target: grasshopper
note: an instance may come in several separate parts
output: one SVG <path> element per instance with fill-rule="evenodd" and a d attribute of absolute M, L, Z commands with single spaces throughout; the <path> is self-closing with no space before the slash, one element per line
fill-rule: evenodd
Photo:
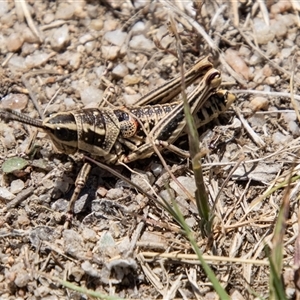
<path fill-rule="evenodd" d="M 160 146 L 174 143 L 185 130 L 186 124 L 182 101 L 167 103 L 181 92 L 181 76 L 178 76 L 140 98 L 136 106 L 130 108 L 120 107 L 110 108 L 104 107 L 84 109 L 57 113 L 43 120 L 37 120 L 20 113 L 7 109 L 0 110 L 0 117 L 8 121 L 15 120 L 41 129 L 47 133 L 58 150 L 67 154 L 73 154 L 79 150 L 86 152 L 92 156 L 101 157 L 107 163 L 127 163 L 150 156 L 154 153 L 152 141 L 154 141 Z M 191 112 L 196 120 L 197 127 L 204 125 L 223 112 L 234 102 L 235 96 L 226 91 L 218 90 L 221 83 L 221 76 L 219 71 L 214 68 L 208 57 L 199 61 L 184 74 L 187 86 L 197 79 L 202 78 L 195 89 L 188 95 L 187 100 L 191 108 Z M 72 197 L 71 204 L 76 200 L 90 170 L 90 166 L 86 163 L 78 176 L 75 184 L 76 188 Z"/>

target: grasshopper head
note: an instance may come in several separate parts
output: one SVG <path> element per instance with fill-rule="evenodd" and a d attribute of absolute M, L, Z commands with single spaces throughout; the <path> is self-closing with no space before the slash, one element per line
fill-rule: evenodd
<path fill-rule="evenodd" d="M 43 130 L 47 133 L 58 150 L 64 153 L 69 154 L 73 154 L 77 151 L 78 147 L 78 137 L 76 121 L 72 113 L 64 112 L 66 113 L 58 113 L 44 119 L 43 124 Z"/>

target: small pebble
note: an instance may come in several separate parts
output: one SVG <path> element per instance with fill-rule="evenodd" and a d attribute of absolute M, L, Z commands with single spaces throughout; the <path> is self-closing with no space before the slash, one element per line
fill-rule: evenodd
<path fill-rule="evenodd" d="M 177 179 L 185 188 L 189 193 L 193 196 L 196 190 L 196 186 L 195 183 L 194 178 L 182 176 L 179 176 Z M 187 195 L 185 193 L 177 184 L 177 183 L 172 180 L 170 183 L 170 187 L 175 191 L 177 195 L 181 196 L 186 199 L 188 199 Z"/>
<path fill-rule="evenodd" d="M 72 52 L 71 51 L 69 58 L 69 65 L 74 69 L 72 70 L 77 70 L 81 65 L 81 54 L 77 52 L 76 53 Z"/>
<path fill-rule="evenodd" d="M 68 111 L 74 109 L 76 107 L 76 103 L 75 102 L 72 98 L 68 97 L 64 98 L 64 103 L 66 107 L 67 112 Z"/>
<path fill-rule="evenodd" d="M 268 77 L 265 79 L 265 83 L 269 85 L 275 85 L 278 81 L 278 80 L 277 76 L 269 76 L 271 77 Z"/>
<path fill-rule="evenodd" d="M 275 34 L 271 29 L 262 19 L 256 18 L 253 21 L 254 28 L 256 40 L 257 40 L 258 44 L 266 44 L 270 41 L 273 41 Z"/>
<path fill-rule="evenodd" d="M 285 35 L 286 37 L 287 32 L 287 28 L 284 22 L 280 21 L 271 22 L 270 26 L 272 31 L 274 32 L 277 39 L 282 39 Z"/>
<path fill-rule="evenodd" d="M 43 20 L 45 24 L 48 24 L 54 21 L 55 17 L 53 13 L 47 13 L 43 16 Z"/>
<path fill-rule="evenodd" d="M 112 200 L 116 200 L 120 198 L 124 195 L 124 191 L 122 189 L 118 188 L 114 188 L 109 190 L 108 189 L 106 196 L 108 199 Z"/>
<path fill-rule="evenodd" d="M 298 125 L 295 121 L 292 121 L 288 122 L 288 130 L 292 133 L 294 137 L 298 137 L 300 134 L 300 130 Z"/>
<path fill-rule="evenodd" d="M 100 186 L 97 190 L 97 195 L 101 197 L 105 197 L 107 193 L 107 189 L 103 188 L 105 187 Z"/>
<path fill-rule="evenodd" d="M 84 272 L 88 275 L 92 277 L 96 277 L 94 278 L 100 277 L 100 275 L 97 269 L 94 268 L 92 264 L 88 261 L 84 261 L 81 265 L 82 270 L 84 270 Z"/>
<path fill-rule="evenodd" d="M 27 27 L 26 26 L 22 32 L 22 36 L 24 40 L 25 41 L 23 42 L 32 43 L 30 44 L 35 43 L 39 44 L 40 42 L 38 37 Z"/>
<path fill-rule="evenodd" d="M 87 241 L 96 242 L 98 239 L 98 237 L 95 231 L 89 228 L 85 227 L 82 232 L 83 239 Z"/>
<path fill-rule="evenodd" d="M 272 69 L 267 63 L 263 68 L 263 75 L 267 77 L 271 76 L 273 73 Z"/>
<path fill-rule="evenodd" d="M 22 46 L 24 41 L 23 36 L 22 36 L 17 33 L 13 33 L 7 38 L 6 43 L 6 45 L 9 52 L 16 52 L 21 49 Z"/>
<path fill-rule="evenodd" d="M 294 112 L 291 112 L 287 113 L 283 113 L 282 115 L 285 122 L 287 123 L 291 121 L 295 121 L 297 118 L 296 113 Z"/>
<path fill-rule="evenodd" d="M 275 144 L 279 144 L 284 145 L 291 141 L 294 138 L 290 135 L 285 135 L 280 132 L 275 132 L 272 136 L 273 143 Z"/>
<path fill-rule="evenodd" d="M 129 75 L 125 75 L 123 81 L 124 85 L 126 85 L 126 86 L 138 84 L 142 79 L 142 77 L 141 76 L 133 75 L 127 74 Z"/>
<path fill-rule="evenodd" d="M 64 251 L 68 254 L 74 257 L 84 257 L 85 255 L 83 248 L 84 243 L 82 237 L 74 230 L 69 230 L 67 229 L 63 231 Z"/>
<path fill-rule="evenodd" d="M 43 186 L 47 189 L 50 189 L 54 187 L 54 183 L 52 179 L 44 178 L 43 178 L 42 182 Z M 57 180 L 55 183 L 57 184 Z"/>
<path fill-rule="evenodd" d="M 175 194 L 174 190 L 170 189 L 168 190 L 163 190 L 160 192 L 159 193 L 160 197 L 164 199 L 166 201 L 170 203 L 175 199 Z"/>
<path fill-rule="evenodd" d="M 0 187 L 0 199 L 4 200 L 5 201 L 9 201 L 15 198 L 15 195 L 12 193 L 7 189 L 3 187 Z"/>
<path fill-rule="evenodd" d="M 251 109 L 255 112 L 261 110 L 267 110 L 268 108 L 269 102 L 267 98 L 259 96 L 253 98 L 250 103 L 249 105 Z"/>
<path fill-rule="evenodd" d="M 57 212 L 66 212 L 68 208 L 69 202 L 67 200 L 63 199 L 58 199 L 58 200 L 52 203 L 51 205 L 51 209 L 52 209 Z"/>
<path fill-rule="evenodd" d="M 4 16 L 6 14 L 9 9 L 9 7 L 7 1 L 0 1 L 0 17 Z"/>
<path fill-rule="evenodd" d="M 116 29 L 118 30 L 110 31 L 105 33 L 103 38 L 108 42 L 113 45 L 121 47 L 124 44 L 127 37 L 127 33 L 120 30 L 120 29 Z"/>
<path fill-rule="evenodd" d="M 146 27 L 144 22 L 140 21 L 136 23 L 135 23 L 131 30 L 131 34 L 134 35 L 141 34 L 145 31 Z"/>
<path fill-rule="evenodd" d="M 266 123 L 265 116 L 260 114 L 255 114 L 248 119 L 249 123 L 253 126 L 251 127 L 258 128 L 262 128 Z"/>
<path fill-rule="evenodd" d="M 279 14 L 275 17 L 279 20 L 284 23 L 287 27 L 291 27 L 296 23 L 298 22 L 298 16 L 297 18 L 296 14 L 290 13 L 286 14 Z"/>
<path fill-rule="evenodd" d="M 55 19 L 70 20 L 73 18 L 75 11 L 75 9 L 74 5 L 62 2 L 58 5 L 58 6 L 56 10 L 55 17 Z"/>
<path fill-rule="evenodd" d="M 118 56 L 120 51 L 120 47 L 118 46 L 111 46 L 113 45 L 108 46 L 102 45 L 101 47 L 101 51 L 104 59 L 111 60 L 115 60 Z"/>
<path fill-rule="evenodd" d="M 156 177 L 160 175 L 161 174 L 163 169 L 161 164 L 153 163 L 151 165 L 151 170 Z"/>
<path fill-rule="evenodd" d="M 139 94 L 130 95 L 126 94 L 121 95 L 123 96 L 123 100 L 126 106 L 130 107 L 135 105 L 138 100 L 140 99 L 141 95 Z"/>
<path fill-rule="evenodd" d="M 116 77 L 117 78 L 121 78 L 125 77 L 128 73 L 128 69 L 125 65 L 121 63 L 122 64 L 118 64 L 112 71 L 112 75 Z"/>
<path fill-rule="evenodd" d="M 25 287 L 26 287 L 31 279 L 31 278 L 30 274 L 26 271 L 22 269 L 20 270 L 18 270 L 17 275 L 14 281 L 15 285 L 20 288 Z"/>
<path fill-rule="evenodd" d="M 14 180 L 11 182 L 10 189 L 11 193 L 16 194 L 17 194 L 23 190 L 25 186 L 24 182 L 20 179 L 16 179 L 18 180 Z"/>
<path fill-rule="evenodd" d="M 60 51 L 66 47 L 69 43 L 70 39 L 69 30 L 68 24 L 67 26 L 66 24 L 61 27 L 57 29 L 55 29 L 50 40 L 50 42 L 52 49 L 56 51 Z"/>
<path fill-rule="evenodd" d="M 79 42 L 82 44 L 86 44 L 85 43 L 94 39 L 93 35 L 89 34 L 91 33 L 87 33 L 83 35 L 79 38 Z"/>
<path fill-rule="evenodd" d="M 90 41 L 85 44 L 85 49 L 87 53 L 92 53 L 94 50 L 96 46 L 96 42 L 94 41 Z"/>
<path fill-rule="evenodd" d="M 267 50 L 266 52 L 269 57 L 273 57 L 273 56 L 277 55 L 277 54 L 279 51 L 278 45 L 276 41 L 269 41 L 267 44 Z"/>
<path fill-rule="evenodd" d="M 42 65 L 47 62 L 49 58 L 49 54 L 45 53 L 35 53 L 31 55 L 28 55 L 25 59 L 25 63 L 27 68 L 30 69 Z"/>
<path fill-rule="evenodd" d="M 25 226 L 30 224 L 30 219 L 28 217 L 26 212 L 25 211 L 21 211 L 19 214 L 17 221 L 20 226 Z"/>
<path fill-rule="evenodd" d="M 258 54 L 254 53 L 250 58 L 249 63 L 250 65 L 254 66 L 258 64 L 262 61 L 262 57 Z"/>
<path fill-rule="evenodd" d="M 253 53 L 252 52 L 249 48 L 250 47 L 247 47 L 243 45 L 242 45 L 239 50 L 238 52 L 241 57 L 246 57 L 244 58 L 251 57 L 249 56 Z"/>
<path fill-rule="evenodd" d="M 287 58 L 291 56 L 293 48 L 285 48 L 281 49 L 281 58 Z"/>
<path fill-rule="evenodd" d="M 154 44 L 151 40 L 147 38 L 143 35 L 135 35 L 137 36 L 132 36 L 134 37 L 130 40 L 129 45 L 131 48 L 139 50 L 150 51 L 154 49 Z"/>
<path fill-rule="evenodd" d="M 103 26 L 103 21 L 100 19 L 95 19 L 91 21 L 90 25 L 91 29 L 98 31 L 102 30 Z"/>
<path fill-rule="evenodd" d="M 283 43 L 284 48 L 292 48 L 295 44 L 293 43 L 295 42 L 289 39 L 285 39 L 284 38 Z"/>
<path fill-rule="evenodd" d="M 31 54 L 38 49 L 38 45 L 37 44 L 27 43 L 29 42 L 24 42 L 22 46 L 22 55 L 25 57 L 30 54 Z"/>
<path fill-rule="evenodd" d="M 138 172 L 140 173 L 136 174 L 138 173 L 133 173 L 131 176 L 131 181 L 141 188 L 142 190 L 146 191 L 150 191 L 152 185 L 155 180 L 155 179 L 152 173 L 150 172 L 144 172 L 139 170 Z"/>
<path fill-rule="evenodd" d="M 238 73 L 242 75 L 246 80 L 249 80 L 249 69 L 247 65 L 243 59 L 238 55 L 238 52 L 229 48 L 225 51 L 226 60 L 231 67 Z"/>
<path fill-rule="evenodd" d="M 92 104 L 90 103 L 97 104 L 98 104 L 102 98 L 103 96 L 103 91 L 96 88 L 97 87 L 90 86 L 81 90 L 80 93 L 81 98 L 82 102 L 85 106 Z"/>
<path fill-rule="evenodd" d="M 232 300 L 245 300 L 245 299 L 242 295 L 238 290 L 235 290 L 231 293 L 230 298 Z"/>
<path fill-rule="evenodd" d="M 28 100 L 28 96 L 25 94 L 15 94 L 11 93 L 1 99 L 1 107 L 4 108 L 8 108 L 14 110 L 22 110 L 27 106 Z"/>
<path fill-rule="evenodd" d="M 191 217 L 189 217 L 185 219 L 186 222 L 189 227 L 192 228 L 196 225 L 197 221 L 196 222 L 195 218 Z"/>

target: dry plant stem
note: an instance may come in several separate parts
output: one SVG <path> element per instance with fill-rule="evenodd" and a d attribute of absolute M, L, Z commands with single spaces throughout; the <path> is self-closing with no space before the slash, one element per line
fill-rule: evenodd
<path fill-rule="evenodd" d="M 9 53 L 6 58 L 1 65 L 3 67 L 7 66 L 6 65 L 12 57 L 13 57 L 14 53 Z"/>
<path fill-rule="evenodd" d="M 290 93 L 278 92 L 268 92 L 264 91 L 248 90 L 231 90 L 232 93 L 237 94 L 249 94 L 260 95 L 276 97 L 282 97 L 291 98 L 291 94 Z M 299 101 L 300 101 L 300 96 L 296 95 L 294 95 L 294 98 Z M 277 112 L 279 113 L 283 111 L 279 110 Z M 258 111 L 257 113 L 259 113 Z"/>
<path fill-rule="evenodd" d="M 294 93 L 294 79 L 295 63 L 295 57 L 293 58 L 292 69 L 290 81 L 290 86 L 291 98 L 291 102 L 293 106 L 293 107 L 298 119 L 298 122 L 300 122 L 300 117 L 299 110 L 297 106 L 297 103 L 295 102 Z"/>
<path fill-rule="evenodd" d="M 259 7 L 260 5 L 260 10 L 262 14 L 264 20 L 267 26 L 269 26 L 270 20 L 269 22 L 269 17 L 268 10 L 266 6 L 264 1 L 258 1 Z"/>
<path fill-rule="evenodd" d="M 47 104 L 43 112 L 43 115 L 45 115 L 45 113 L 46 113 L 49 106 L 49 105 L 53 104 L 52 103 L 55 99 L 59 92 L 60 92 L 61 88 L 59 88 L 55 93 L 48 103 Z"/>
<path fill-rule="evenodd" d="M 242 115 L 239 109 L 237 108 L 236 107 L 235 111 L 237 115 L 242 123 L 244 127 L 255 143 L 260 147 L 265 147 L 265 143 L 254 131 L 250 126 L 246 120 Z"/>
<path fill-rule="evenodd" d="M 19 0 L 20 3 L 22 7 L 27 23 L 29 27 L 32 31 L 39 39 L 42 44 L 43 40 L 36 27 L 37 26 L 35 26 L 29 11 L 27 6 L 27 2 L 24 0 Z"/>
<path fill-rule="evenodd" d="M 14 208 L 20 204 L 21 202 L 25 200 L 34 192 L 35 188 L 34 187 L 30 187 L 20 192 L 13 200 L 6 204 L 6 209 L 9 209 Z"/>
<path fill-rule="evenodd" d="M 244 156 L 243 156 L 239 158 L 239 159 L 236 163 L 236 164 L 232 169 L 223 183 L 219 190 L 215 199 L 214 200 L 213 210 L 212 208 L 213 212 L 214 211 L 220 196 L 225 186 L 226 186 L 230 179 L 232 175 L 235 171 L 240 165 L 245 158 Z"/>
<path fill-rule="evenodd" d="M 234 18 L 233 22 L 234 26 L 237 26 L 235 27 L 239 26 L 239 21 L 238 6 L 238 1 L 234 0 L 230 0 L 231 5 L 233 13 L 233 18 Z"/>
<path fill-rule="evenodd" d="M 181 262 L 185 261 L 184 262 L 197 265 L 201 264 L 198 259 L 197 255 L 195 254 L 188 254 L 168 253 L 146 252 L 142 252 L 140 253 L 144 258 L 153 259 L 160 259 L 162 258 L 169 259 Z M 231 263 L 248 264 L 263 265 L 268 266 L 268 260 L 258 260 L 239 258 L 220 256 L 206 255 L 204 254 L 202 255 L 205 260 L 205 261 L 209 261 L 215 263 L 219 262 L 222 263 Z"/>

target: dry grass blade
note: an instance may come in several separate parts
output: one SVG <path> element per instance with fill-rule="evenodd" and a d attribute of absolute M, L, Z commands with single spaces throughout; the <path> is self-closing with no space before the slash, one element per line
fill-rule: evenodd
<path fill-rule="evenodd" d="M 295 100 L 294 93 L 294 81 L 295 65 L 295 59 L 293 59 L 292 69 L 290 81 L 290 86 L 291 98 L 291 102 L 293 106 L 293 107 L 298 119 L 298 122 L 300 122 L 300 117 L 299 108 Z"/>
<path fill-rule="evenodd" d="M 266 6 L 265 1 L 258 1 L 258 2 L 260 9 L 261 12 L 264 20 L 267 26 L 269 26 L 270 22 L 269 17 L 268 10 Z"/>
<path fill-rule="evenodd" d="M 42 44 L 43 40 L 43 39 L 36 27 L 33 21 L 29 11 L 28 8 L 26 0 L 19 0 L 21 6 L 23 10 L 25 18 L 26 18 L 27 23 L 29 27 L 32 31 L 39 39 Z"/>
<path fill-rule="evenodd" d="M 242 115 L 239 109 L 237 107 L 235 110 L 237 115 L 250 136 L 259 147 L 265 147 L 265 143 L 254 131 L 246 120 Z"/>

